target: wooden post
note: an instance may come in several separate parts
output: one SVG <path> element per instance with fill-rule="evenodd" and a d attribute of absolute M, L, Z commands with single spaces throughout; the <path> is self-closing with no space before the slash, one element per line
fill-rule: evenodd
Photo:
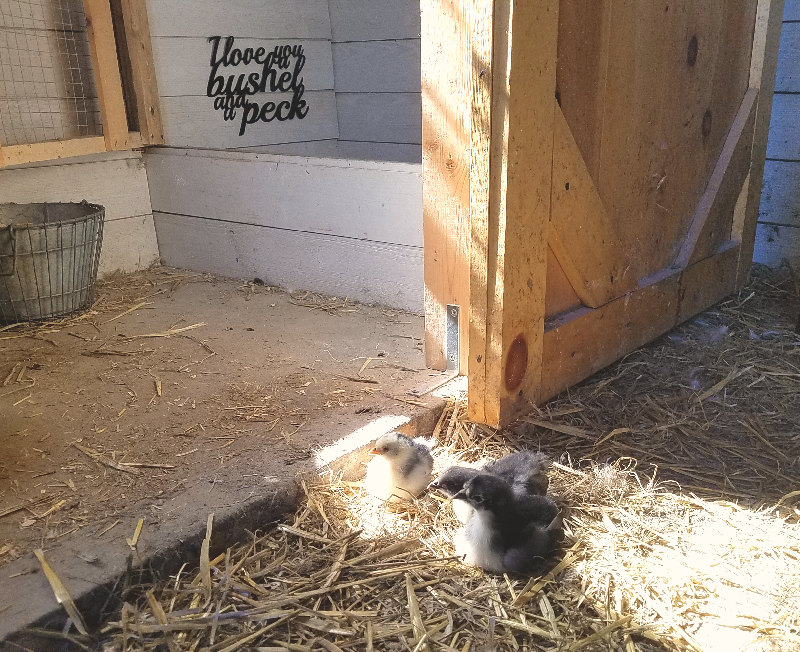
<path fill-rule="evenodd" d="M 752 263 L 765 163 L 770 122 L 771 117 L 784 5 L 784 0 L 759 0 L 753 50 L 751 61 L 750 88 L 759 88 L 756 111 L 749 181 L 743 220 L 740 254 L 735 288 L 740 289 L 748 282 Z"/>
<path fill-rule="evenodd" d="M 470 55 L 469 0 L 421 0 L 422 111 L 423 115 L 422 156 L 423 177 L 425 313 L 425 348 L 427 366 L 443 370 L 446 366 L 445 343 L 445 310 L 448 303 L 461 305 L 459 329 L 462 373 L 466 371 L 468 348 L 467 336 L 468 330 L 470 232 L 469 228 L 470 112 Z"/>
<path fill-rule="evenodd" d="M 164 140 L 163 129 L 149 26 L 146 3 L 141 0 L 121 0 L 124 27 L 130 60 L 132 80 L 136 98 L 136 108 L 139 120 L 139 129 L 143 145 L 163 144 Z"/>
<path fill-rule="evenodd" d="M 470 358 L 470 379 L 483 377 L 483 393 L 469 391 L 470 415 L 492 425 L 507 423 L 536 403 L 541 392 L 541 373 L 544 330 L 548 224 L 550 217 L 558 28 L 558 0 L 496 0 L 494 9 L 492 94 L 487 225 L 482 230 L 480 216 L 473 216 L 472 255 L 486 257 L 486 325 L 484 342 L 472 341 L 472 336 L 480 337 L 480 328 L 472 328 L 470 348 L 482 352 Z M 480 288 L 474 288 L 472 299 L 481 302 Z M 482 93 L 474 101 L 482 101 Z"/>
<path fill-rule="evenodd" d="M 100 105 L 103 124 L 103 131 L 107 150 L 127 149 L 129 145 L 128 136 L 129 131 L 119 67 L 116 43 L 109 0 L 83 0 L 93 65 L 93 69 Z"/>

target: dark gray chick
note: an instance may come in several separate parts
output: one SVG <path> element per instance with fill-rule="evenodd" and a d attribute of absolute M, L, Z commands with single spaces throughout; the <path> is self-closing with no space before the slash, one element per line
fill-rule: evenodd
<path fill-rule="evenodd" d="M 544 559 L 553 549 L 562 536 L 560 510 L 552 500 L 544 496 L 534 495 L 516 495 L 502 478 L 484 472 L 467 480 L 462 490 L 454 497 L 466 500 L 474 510 L 474 514 L 456 536 L 456 552 L 464 557 L 465 563 L 493 572 L 531 573 L 541 566 Z"/>
<path fill-rule="evenodd" d="M 516 495 L 546 495 L 549 485 L 549 481 L 546 472 L 550 465 L 550 460 L 546 455 L 540 452 L 520 451 L 505 456 L 495 461 L 486 463 L 483 467 L 483 471 L 499 476 L 508 482 Z"/>
<path fill-rule="evenodd" d="M 479 470 L 467 467 L 454 466 L 448 468 L 437 478 L 429 486 L 452 500 L 451 506 L 456 517 L 463 523 L 467 523 L 470 517 L 473 513 L 473 509 L 469 503 L 463 499 L 453 499 L 464 487 L 465 483 L 470 479 L 481 473 Z"/>

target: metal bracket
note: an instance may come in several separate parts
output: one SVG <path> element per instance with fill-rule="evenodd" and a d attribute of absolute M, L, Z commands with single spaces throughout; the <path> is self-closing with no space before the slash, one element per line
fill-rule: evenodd
<path fill-rule="evenodd" d="M 455 371 L 457 375 L 460 371 L 459 326 L 460 309 L 459 305 L 453 304 L 447 304 L 446 309 L 446 328 L 445 347 L 447 364 L 446 368 L 448 372 Z"/>

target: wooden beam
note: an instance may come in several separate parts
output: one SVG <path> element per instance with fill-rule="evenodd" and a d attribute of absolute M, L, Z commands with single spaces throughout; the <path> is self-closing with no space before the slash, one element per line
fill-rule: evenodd
<path fill-rule="evenodd" d="M 484 394 L 480 395 L 470 387 L 469 402 L 483 401 L 484 421 L 493 425 L 508 423 L 538 401 L 541 391 L 541 366 L 545 311 L 545 287 L 547 268 L 547 230 L 549 221 L 553 155 L 553 126 L 558 27 L 558 0 L 496 0 L 493 31 L 494 66 L 491 123 L 489 205 L 488 231 L 481 236 L 487 243 L 487 321 L 484 364 L 486 381 Z"/>
<path fill-rule="evenodd" d="M 704 192 L 697 206 L 685 238 L 673 265 L 677 269 L 683 268 L 694 262 L 713 254 L 723 242 L 730 238 L 734 207 L 750 168 L 757 89 L 749 89 L 743 99 L 729 131 L 727 138 Z"/>
<path fill-rule="evenodd" d="M 470 122 L 470 51 L 469 0 L 421 0 L 422 107 L 423 123 L 422 147 L 425 308 L 425 340 L 426 364 L 438 370 L 446 367 L 445 344 L 445 310 L 448 303 L 460 305 L 461 370 L 466 373 L 468 349 L 470 228 L 469 224 Z"/>
<path fill-rule="evenodd" d="M 109 0 L 83 0 L 92 58 L 93 72 L 98 94 L 103 125 L 103 131 L 107 150 L 119 150 L 129 148 L 128 137 L 129 130 L 125 106 L 110 5 Z"/>
<path fill-rule="evenodd" d="M 97 153 L 105 151 L 105 139 L 101 136 L 88 137 L 66 140 L 7 146 L 0 148 L 0 168 L 5 166 L 16 165 L 40 161 L 52 160 Z"/>
<path fill-rule="evenodd" d="M 637 283 L 612 222 L 609 218 L 578 146 L 560 108 L 556 103 L 554 126 L 553 171 L 550 226 L 548 241 L 577 294 L 586 306 L 597 307 L 636 288 Z"/>
<path fill-rule="evenodd" d="M 482 0 L 472 0 L 470 17 L 472 61 L 471 72 L 472 87 L 471 110 L 470 211 L 470 283 L 468 361 L 468 385 L 470 394 L 480 398 L 486 393 L 486 334 L 488 311 L 488 253 L 490 152 L 492 121 L 492 96 L 494 72 L 493 47 L 493 3 Z M 480 422 L 485 421 L 484 400 L 469 400 L 468 405 L 469 419 Z"/>
<path fill-rule="evenodd" d="M 132 80 L 136 99 L 136 106 L 142 143 L 146 145 L 155 145 L 164 143 L 163 128 L 147 11 L 146 3 L 141 0 L 121 0 L 126 41 L 130 58 Z"/>
<path fill-rule="evenodd" d="M 758 6 L 749 86 L 759 90 L 756 112 L 747 202 L 744 211 L 740 256 L 738 263 L 736 287 L 741 288 L 748 282 L 751 269 L 763 179 L 773 99 L 784 4 L 784 0 L 759 0 Z"/>
<path fill-rule="evenodd" d="M 739 243 L 727 243 L 720 252 L 683 270 L 675 270 L 670 274 L 654 280 L 637 291 L 619 298 L 598 309 L 580 309 L 562 319 L 556 327 L 548 331 L 544 336 L 543 381 L 541 401 L 545 401 L 659 336 L 693 315 L 715 303 L 734 291 L 736 269 L 740 253 Z"/>
<path fill-rule="evenodd" d="M 566 276 L 550 246 L 548 245 L 545 306 L 545 319 L 550 319 L 569 311 L 577 309 L 583 305 L 579 297 L 575 292 L 572 284 Z"/>

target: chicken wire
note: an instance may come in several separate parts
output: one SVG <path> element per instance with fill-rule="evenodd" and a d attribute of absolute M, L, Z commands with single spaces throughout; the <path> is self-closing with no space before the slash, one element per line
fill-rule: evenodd
<path fill-rule="evenodd" d="M 102 135 L 100 110 L 92 69 L 90 49 L 82 0 L 0 0 L 0 145 L 5 146 Z"/>

